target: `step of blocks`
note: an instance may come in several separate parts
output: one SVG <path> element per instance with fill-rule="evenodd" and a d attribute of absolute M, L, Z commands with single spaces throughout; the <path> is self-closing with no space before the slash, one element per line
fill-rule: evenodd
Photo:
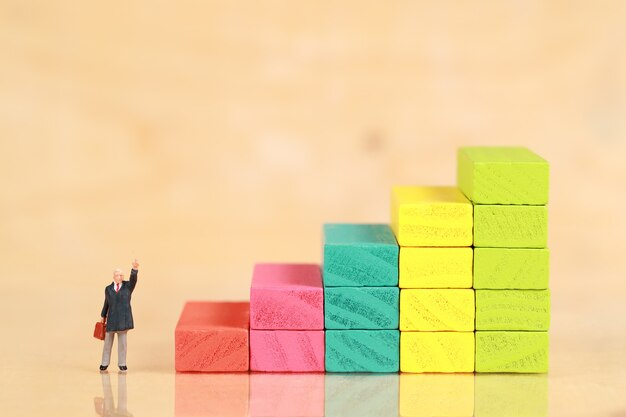
<path fill-rule="evenodd" d="M 399 288 L 472 288 L 473 249 L 469 247 L 401 247 L 399 259 Z"/>
<path fill-rule="evenodd" d="M 472 203 L 455 187 L 431 187 L 397 186 L 392 188 L 391 215 L 391 227 L 400 246 L 472 246 Z"/>
<path fill-rule="evenodd" d="M 548 371 L 548 332 L 514 331 L 476 331 L 476 372 L 539 373 L 544 373 Z"/>
<path fill-rule="evenodd" d="M 265 372 L 324 372 L 324 330 L 258 330 L 250 329 L 250 370 Z"/>
<path fill-rule="evenodd" d="M 470 289 L 402 289 L 400 296 L 400 331 L 473 331 L 475 314 L 474 290 Z"/>
<path fill-rule="evenodd" d="M 547 289 L 549 278 L 549 249 L 499 248 L 474 248 L 474 289 Z"/>
<path fill-rule="evenodd" d="M 548 417 L 548 381 L 546 375 L 534 374 L 523 375 L 517 374 L 475 374 L 475 390 L 476 394 L 475 407 L 475 417 Z"/>
<path fill-rule="evenodd" d="M 539 248 L 545 248 L 547 244 L 547 236 L 548 214 L 546 206 L 496 205 L 474 205 L 474 247 Z"/>
<path fill-rule="evenodd" d="M 475 290 L 476 306 L 476 330 L 504 330 L 548 331 L 550 322 L 550 290 Z"/>
<path fill-rule="evenodd" d="M 325 292 L 325 329 L 398 329 L 398 321 L 399 289 L 395 287 L 326 287 Z"/>
<path fill-rule="evenodd" d="M 398 330 L 326 330 L 326 372 L 397 372 L 399 368 L 399 344 L 400 336 Z"/>
<path fill-rule="evenodd" d="M 261 417 L 291 417 L 295 416 L 306 417 L 324 417 L 324 407 L 325 383 L 323 374 L 309 373 L 278 374 L 272 373 L 250 373 L 250 412 L 240 416 Z"/>
<path fill-rule="evenodd" d="M 384 224 L 325 224 L 323 231 L 324 235 L 323 262 L 323 273 L 324 287 L 397 286 L 398 282 L 398 246 L 395 238 L 389 226 Z"/>
<path fill-rule="evenodd" d="M 457 374 L 453 375 L 445 374 L 440 375 L 426 374 L 400 374 L 400 387 L 399 408 L 401 417 L 430 417 L 434 416 L 455 417 L 474 417 L 474 374 Z"/>
<path fill-rule="evenodd" d="M 254 269 L 250 294 L 250 329 L 267 330 L 275 329 L 286 330 L 324 330 L 323 293 L 321 273 L 319 265 L 315 264 L 257 264 Z"/>
<path fill-rule="evenodd" d="M 474 372 L 474 332 L 424 332 L 402 331 L 400 338 L 400 372 L 417 373 L 434 372 L 441 373 Z"/>
<path fill-rule="evenodd" d="M 369 417 L 398 416 L 398 394 L 399 376 L 395 374 L 372 374 L 368 375 L 350 374 L 327 374 L 325 380 L 325 387 L 326 417 L 344 417 L 348 416 Z"/>
<path fill-rule="evenodd" d="M 249 345 L 248 341 L 249 317 L 249 302 L 186 302 L 175 329 L 175 369 L 179 372 L 225 372 L 248 371 L 249 365 Z"/>
<path fill-rule="evenodd" d="M 548 162 L 526 148 L 520 147 L 462 147 L 458 149 L 457 160 L 457 184 L 463 193 L 476 204 L 542 205 L 548 204 L 549 167 Z"/>

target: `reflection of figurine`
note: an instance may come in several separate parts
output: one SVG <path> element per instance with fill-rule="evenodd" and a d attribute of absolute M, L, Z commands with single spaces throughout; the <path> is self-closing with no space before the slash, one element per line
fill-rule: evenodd
<path fill-rule="evenodd" d="M 123 373 L 118 374 L 118 390 L 117 407 L 115 406 L 109 373 L 102 373 L 102 386 L 104 398 L 98 397 L 94 398 L 94 404 L 97 414 L 103 417 L 121 416 L 132 417 L 132 414 L 127 411 L 127 398 L 126 375 Z"/>
<path fill-rule="evenodd" d="M 131 296 L 137 282 L 138 266 L 138 262 L 136 258 L 133 262 L 129 281 L 123 281 L 124 276 L 120 269 L 114 270 L 113 283 L 105 288 L 105 299 L 101 314 L 101 321 L 106 323 L 106 332 L 100 368 L 101 371 L 105 371 L 109 365 L 114 335 L 117 334 L 118 340 L 118 365 L 121 371 L 127 371 L 126 361 L 127 345 L 127 331 L 133 329 L 134 325 L 131 306 Z"/>

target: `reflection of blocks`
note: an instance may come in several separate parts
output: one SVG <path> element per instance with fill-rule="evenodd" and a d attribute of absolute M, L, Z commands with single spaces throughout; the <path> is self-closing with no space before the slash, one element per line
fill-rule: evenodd
<path fill-rule="evenodd" d="M 250 329 L 264 329 L 320 330 L 324 329 L 323 304 L 323 293 L 320 269 L 318 265 L 310 264 L 256 264 L 254 271 L 250 295 Z"/>
<path fill-rule="evenodd" d="M 406 247 L 402 247 L 400 251 L 399 264 L 399 288 L 472 288 L 472 259 L 473 255 L 472 248 L 467 247 L 459 248 Z"/>
<path fill-rule="evenodd" d="M 333 417 L 357 416 L 364 417 L 398 416 L 398 374 L 361 375 L 339 374 L 327 374 L 325 382 L 326 417 Z"/>
<path fill-rule="evenodd" d="M 466 197 L 455 187 L 417 187 L 397 186 L 392 189 L 392 220 L 391 225 L 400 246 L 472 246 L 472 205 Z"/>
<path fill-rule="evenodd" d="M 217 372 L 242 371 L 248 371 L 248 354 L 249 302 L 188 302 L 184 307 L 175 330 L 175 371 Z"/>
<path fill-rule="evenodd" d="M 330 287 L 375 286 L 396 286 L 398 282 L 398 246 L 395 238 L 389 226 L 384 224 L 325 224 L 324 229 L 324 239 L 323 268 L 324 286 Z"/>
<path fill-rule="evenodd" d="M 475 390 L 476 394 L 475 407 L 475 417 L 544 417 L 548 415 L 548 383 L 546 375 L 541 375 L 479 374 L 475 378 Z"/>
<path fill-rule="evenodd" d="M 433 416 L 450 417 L 472 417 L 474 412 L 474 375 L 463 374 L 453 375 L 437 375 L 423 374 L 419 375 L 409 374 L 400 374 L 400 394 L 399 398 L 400 408 L 400 417 L 429 417 Z"/>
<path fill-rule="evenodd" d="M 397 372 L 399 368 L 399 330 L 326 330 L 326 371 L 331 372 Z"/>
<path fill-rule="evenodd" d="M 198 374 L 176 373 L 175 378 L 175 417 L 223 416 L 228 417 L 244 417 L 248 415 L 249 384 L 249 373 L 224 373 Z"/>
<path fill-rule="evenodd" d="M 470 289 L 402 289 L 400 299 L 400 331 L 473 331 L 475 311 L 474 304 L 474 290 Z"/>
<path fill-rule="evenodd" d="M 533 332 L 525 331 L 519 332 L 507 331 L 477 331 L 475 335 L 476 339 L 476 372 L 507 372 L 530 373 L 544 373 L 548 371 L 548 332 Z"/>
<path fill-rule="evenodd" d="M 324 374 L 282 374 L 250 373 L 250 417 L 283 416 L 309 416 L 320 417 L 324 416 Z"/>
<path fill-rule="evenodd" d="M 541 248 L 547 247 L 547 233 L 548 215 L 546 206 L 521 206 L 493 205 L 475 205 L 474 210 L 474 247 Z"/>
<path fill-rule="evenodd" d="M 475 248 L 474 253 L 474 288 L 479 289 L 548 289 L 549 265 L 549 249 L 528 249 L 520 248 L 516 249 L 504 248 Z"/>
<path fill-rule="evenodd" d="M 522 330 L 541 331 L 548 330 L 550 319 L 550 290 L 476 290 L 476 330 Z"/>
<path fill-rule="evenodd" d="M 457 168 L 457 183 L 464 194 L 476 204 L 500 204 L 519 205 L 523 204 L 544 205 L 548 203 L 549 165 L 545 160 L 526 148 L 520 147 L 463 147 L 458 149 Z"/>
<path fill-rule="evenodd" d="M 399 289 L 395 287 L 325 287 L 325 329 L 398 329 L 398 307 Z"/>
<path fill-rule="evenodd" d="M 401 372 L 419 373 L 430 372 L 441 372 L 445 373 L 460 372 L 474 372 L 474 332 L 401 332 L 400 353 L 400 366 Z"/>
<path fill-rule="evenodd" d="M 277 372 L 324 372 L 324 331 L 268 330 L 270 331 L 250 329 L 250 370 L 254 371 Z"/>

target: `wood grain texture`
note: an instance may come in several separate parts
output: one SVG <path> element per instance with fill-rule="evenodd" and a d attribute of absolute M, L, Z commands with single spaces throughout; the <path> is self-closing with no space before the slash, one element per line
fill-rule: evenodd
<path fill-rule="evenodd" d="M 323 258 L 323 286 L 398 286 L 398 257 L 399 249 L 394 235 L 389 226 L 385 224 L 325 224 L 323 230 L 324 237 Z"/>
<path fill-rule="evenodd" d="M 501 248 L 474 248 L 474 289 L 548 289 L 550 254 L 549 249 Z"/>
<path fill-rule="evenodd" d="M 247 371 L 249 367 L 249 345 L 248 340 L 249 318 L 249 302 L 187 302 L 184 307 L 175 329 L 175 369 L 179 372 L 193 371 L 198 372 L 218 372 Z"/>
<path fill-rule="evenodd" d="M 481 247 L 537 248 L 545 248 L 547 244 L 547 236 L 548 214 L 546 206 L 497 205 L 474 205 L 474 247 Z"/>
<path fill-rule="evenodd" d="M 395 287 L 326 287 L 325 292 L 325 309 L 324 316 L 326 329 L 397 329 L 399 318 L 399 289 Z"/>
<path fill-rule="evenodd" d="M 548 371 L 548 352 L 549 338 L 547 332 L 511 331 L 476 331 L 476 372 L 534 373 L 544 373 Z"/>
<path fill-rule="evenodd" d="M 400 372 L 417 373 L 433 372 L 439 373 L 474 372 L 474 332 L 422 332 L 402 331 L 400 338 Z"/>
<path fill-rule="evenodd" d="M 550 290 L 475 290 L 476 310 L 475 330 L 512 330 L 545 331 L 549 330 L 550 320 Z"/>
<path fill-rule="evenodd" d="M 261 330 L 265 329 L 320 330 L 324 328 L 323 298 L 323 292 L 320 267 L 316 264 L 257 264 L 254 269 L 250 293 L 250 328 Z"/>
<path fill-rule="evenodd" d="M 397 372 L 399 368 L 399 351 L 400 335 L 398 330 L 326 330 L 326 372 Z"/>
<path fill-rule="evenodd" d="M 474 417 L 474 374 L 443 375 L 421 374 L 401 374 L 400 378 L 399 415 L 403 417 L 430 417 L 434 416 L 449 417 Z"/>
<path fill-rule="evenodd" d="M 549 172 L 549 165 L 547 161 L 525 147 L 460 147 L 457 153 L 457 184 L 463 193 L 475 204 L 543 205 L 548 204 Z"/>
<path fill-rule="evenodd" d="M 368 375 L 352 374 L 326 374 L 325 381 L 325 400 L 326 404 L 325 417 L 341 417 L 352 416 L 367 417 L 398 416 L 398 400 L 399 374 L 372 374 Z"/>
<path fill-rule="evenodd" d="M 475 417 L 544 417 L 548 416 L 548 380 L 547 375 L 541 374 L 517 375 L 513 374 L 476 374 L 475 379 Z"/>
<path fill-rule="evenodd" d="M 473 248 L 451 248 L 401 247 L 399 259 L 399 288 L 472 288 L 472 270 Z"/>
<path fill-rule="evenodd" d="M 455 187 L 430 187 L 408 186 L 396 186 L 392 188 L 391 207 L 391 227 L 400 246 L 472 246 L 472 206 L 469 200 Z"/>
<path fill-rule="evenodd" d="M 402 289 L 400 296 L 400 330 L 405 331 L 474 331 L 475 308 L 474 303 L 474 290 L 470 289 Z"/>
<path fill-rule="evenodd" d="M 250 329 L 250 370 L 266 372 L 324 372 L 324 330 L 258 330 Z"/>
<path fill-rule="evenodd" d="M 250 379 L 249 383 L 250 389 L 250 410 L 239 417 L 291 417 L 295 416 L 310 417 L 324 416 L 324 397 L 325 393 L 324 386 L 324 375 L 319 373 L 296 373 L 292 374 L 258 373 L 250 373 Z"/>

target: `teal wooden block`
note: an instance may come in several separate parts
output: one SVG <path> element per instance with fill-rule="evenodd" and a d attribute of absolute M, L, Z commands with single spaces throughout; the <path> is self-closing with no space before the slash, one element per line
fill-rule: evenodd
<path fill-rule="evenodd" d="M 394 235 L 389 226 L 385 224 L 325 224 L 323 230 L 324 237 L 323 260 L 323 277 L 324 285 L 329 287 L 364 286 L 398 286 L 398 259 L 399 249 Z"/>
<path fill-rule="evenodd" d="M 475 371 L 481 373 L 491 372 L 506 373 L 546 373 L 548 369 L 548 362 L 549 340 L 547 332 L 535 332 L 523 331 L 519 332 L 509 331 L 475 331 L 476 352 Z"/>
<path fill-rule="evenodd" d="M 324 377 L 325 395 L 324 399 L 325 409 L 324 417 L 347 417 L 351 416 L 368 417 L 398 416 L 399 381 L 400 377 L 397 373 L 360 374 L 356 373 L 326 373 Z"/>
<path fill-rule="evenodd" d="M 475 289 L 547 289 L 549 280 L 549 249 L 501 248 L 475 248 L 473 272 Z"/>
<path fill-rule="evenodd" d="M 503 330 L 548 331 L 550 322 L 550 290 L 475 290 L 476 311 L 475 322 L 476 330 Z"/>
<path fill-rule="evenodd" d="M 525 147 L 463 147 L 458 149 L 457 158 L 457 184 L 463 193 L 475 204 L 543 205 L 548 204 L 549 172 L 549 165 L 547 161 Z"/>
<path fill-rule="evenodd" d="M 399 287 L 328 287 L 324 289 L 325 319 L 325 329 L 398 329 L 399 313 Z"/>
<path fill-rule="evenodd" d="M 546 206 L 497 205 L 474 205 L 474 247 L 539 248 L 545 248 L 547 244 L 547 233 L 548 215 Z"/>
<path fill-rule="evenodd" d="M 399 345 L 400 335 L 398 330 L 326 330 L 326 349 L 325 366 L 327 372 L 399 372 Z"/>

